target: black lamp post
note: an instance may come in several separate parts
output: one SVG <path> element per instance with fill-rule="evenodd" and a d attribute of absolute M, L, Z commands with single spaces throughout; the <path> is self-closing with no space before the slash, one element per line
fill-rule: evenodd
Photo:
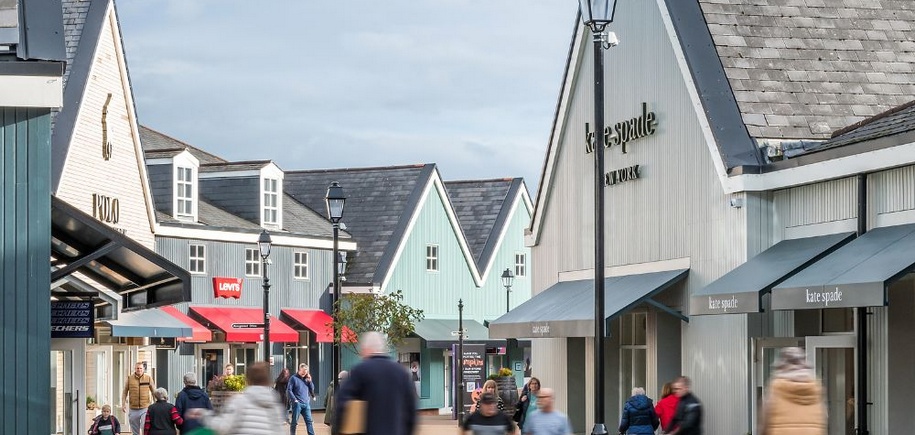
<path fill-rule="evenodd" d="M 346 198 L 342 188 L 335 180 L 328 188 L 325 198 L 328 216 L 333 225 L 333 259 L 334 263 L 333 274 L 333 288 L 331 314 L 334 320 L 334 334 L 332 375 L 334 391 L 339 391 L 338 378 L 338 374 L 340 371 L 341 356 L 340 351 L 340 336 L 336 312 L 341 288 L 340 283 L 340 268 L 341 264 L 338 246 L 340 221 L 342 217 Z"/>
<path fill-rule="evenodd" d="M 595 235 L 594 282 L 595 299 L 594 338 L 595 377 L 594 400 L 594 426 L 591 435 L 603 435 L 608 433 L 604 424 L 605 409 L 604 404 L 604 356 L 603 339 L 605 334 L 604 327 L 604 233 L 604 145 L 603 141 L 604 119 L 604 86 L 603 53 L 605 38 L 604 31 L 613 20 L 617 0 L 579 0 L 581 17 L 584 24 L 589 27 L 593 36 L 594 56 L 594 131 L 592 147 L 595 158 L 594 188 Z M 615 45 L 615 41 L 610 43 Z"/>
<path fill-rule="evenodd" d="M 270 363 L 270 327 L 269 304 L 269 291 L 270 287 L 269 280 L 267 276 L 267 260 L 270 254 L 272 241 L 270 234 L 264 229 L 258 239 L 258 244 L 262 260 L 262 268 L 263 290 L 264 298 L 263 302 L 264 320 L 264 361 Z"/>
<path fill-rule="evenodd" d="M 458 349 L 455 368 L 458 372 L 458 382 L 459 388 L 457 394 L 457 398 L 456 402 L 458 407 L 457 410 L 458 424 L 460 425 L 464 419 L 464 405 L 463 401 L 465 389 L 463 363 L 463 343 L 464 339 L 463 316 L 463 311 L 464 305 L 462 299 L 459 299 L 458 310 L 459 308 Z"/>
<path fill-rule="evenodd" d="M 503 285 L 506 289 L 506 313 L 510 312 L 510 295 L 511 289 L 513 282 L 514 276 L 510 268 L 506 268 L 502 274 L 501 278 Z"/>

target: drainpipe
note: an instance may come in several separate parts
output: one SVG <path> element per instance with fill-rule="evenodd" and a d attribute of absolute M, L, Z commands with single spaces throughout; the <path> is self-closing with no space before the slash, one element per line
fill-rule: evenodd
<path fill-rule="evenodd" d="M 858 323 L 857 340 L 857 363 L 858 373 L 856 409 L 858 416 L 858 435 L 868 435 L 868 399 L 867 390 L 868 386 L 867 347 L 867 317 L 868 313 L 866 307 L 858 307 L 857 312 Z M 858 202 L 857 207 L 857 237 L 862 236 L 867 230 L 867 173 L 857 175 Z"/>

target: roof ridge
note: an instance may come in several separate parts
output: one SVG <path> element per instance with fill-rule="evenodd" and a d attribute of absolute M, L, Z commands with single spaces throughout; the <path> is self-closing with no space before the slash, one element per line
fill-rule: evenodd
<path fill-rule="evenodd" d="M 442 181 L 446 184 L 473 183 L 488 182 L 499 182 L 497 181 L 506 182 L 510 182 L 523 177 L 505 177 L 503 178 L 474 179 L 457 180 L 447 181 Z"/>
<path fill-rule="evenodd" d="M 226 162 L 227 160 L 221 157 L 204 150 L 198 147 L 194 146 L 183 140 L 178 139 L 170 135 L 157 130 L 145 125 L 138 124 L 139 128 L 149 130 L 149 131 L 174 141 L 183 144 L 186 148 L 184 149 L 193 149 L 219 160 Z M 142 147 L 142 140 L 141 145 Z"/>
<path fill-rule="evenodd" d="M 254 160 L 232 161 L 228 161 L 216 163 L 204 163 L 199 166 L 209 166 L 213 167 L 218 166 L 230 166 L 247 164 L 258 163 L 272 163 L 273 161 L 269 159 L 262 160 Z"/>
<path fill-rule="evenodd" d="M 915 105 L 915 100 L 910 101 L 910 102 L 894 107 L 870 117 L 835 131 L 829 138 L 832 139 L 857 129 L 878 120 L 885 118 L 909 108 Z"/>
<path fill-rule="evenodd" d="M 387 166 L 363 167 L 337 168 L 311 169 L 290 170 L 284 171 L 288 174 L 293 174 L 300 173 L 304 174 L 309 173 L 324 173 L 347 172 L 369 171 L 386 170 L 391 170 L 413 168 L 422 168 L 428 165 L 436 165 L 433 163 L 424 163 L 422 164 L 411 164 Z"/>

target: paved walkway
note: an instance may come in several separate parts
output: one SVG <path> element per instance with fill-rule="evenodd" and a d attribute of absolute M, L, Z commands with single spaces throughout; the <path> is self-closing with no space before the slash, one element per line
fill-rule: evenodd
<path fill-rule="evenodd" d="M 419 428 L 415 435 L 455 435 L 457 432 L 457 422 L 450 419 L 450 416 L 426 415 L 420 415 L 420 421 Z M 330 428 L 323 423 L 325 413 L 316 411 L 313 415 L 314 424 L 316 435 L 330 435 Z M 301 419 L 297 427 L 296 435 L 308 435 L 304 423 Z"/>

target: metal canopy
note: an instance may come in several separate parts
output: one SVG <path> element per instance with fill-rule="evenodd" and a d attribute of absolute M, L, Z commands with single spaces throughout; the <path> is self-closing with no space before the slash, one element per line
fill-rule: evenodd
<path fill-rule="evenodd" d="M 780 310 L 882 306 L 887 304 L 886 286 L 915 270 L 915 224 L 910 224 L 873 229 L 815 263 L 772 289 L 771 308 Z"/>
<path fill-rule="evenodd" d="M 594 331 L 594 280 L 583 280 L 559 282 L 489 324 L 490 338 L 547 338 L 570 337 L 594 337 Z M 626 312 L 680 281 L 688 275 L 688 269 L 665 271 L 605 278 L 605 307 L 606 319 L 611 319 Z"/>
<path fill-rule="evenodd" d="M 434 348 L 449 348 L 454 344 L 458 343 L 459 335 L 458 337 L 459 323 L 458 319 L 424 319 L 414 325 L 414 334 L 424 339 L 427 343 L 427 347 Z M 502 346 L 506 343 L 501 340 L 490 340 L 488 330 L 485 326 L 474 320 L 464 319 L 463 322 L 465 333 L 464 344 L 484 344 L 494 346 Z"/>
<path fill-rule="evenodd" d="M 158 309 L 123 313 L 119 315 L 117 320 L 104 321 L 111 326 L 111 336 L 116 337 L 192 337 L 193 331 L 191 327 L 172 316 Z"/>
<path fill-rule="evenodd" d="M 52 289 L 56 287 L 73 273 L 78 272 L 120 295 L 123 300 L 122 311 L 127 311 L 191 301 L 190 274 L 182 268 L 101 222 L 58 198 L 52 196 L 51 219 L 51 250 L 52 262 L 57 268 L 51 272 Z"/>
<path fill-rule="evenodd" d="M 784 240 L 767 249 L 695 293 L 690 297 L 690 314 L 695 315 L 747 313 L 755 313 L 761 310 L 760 299 L 776 285 L 852 240 L 855 233 L 844 233 L 797 239 Z"/>

